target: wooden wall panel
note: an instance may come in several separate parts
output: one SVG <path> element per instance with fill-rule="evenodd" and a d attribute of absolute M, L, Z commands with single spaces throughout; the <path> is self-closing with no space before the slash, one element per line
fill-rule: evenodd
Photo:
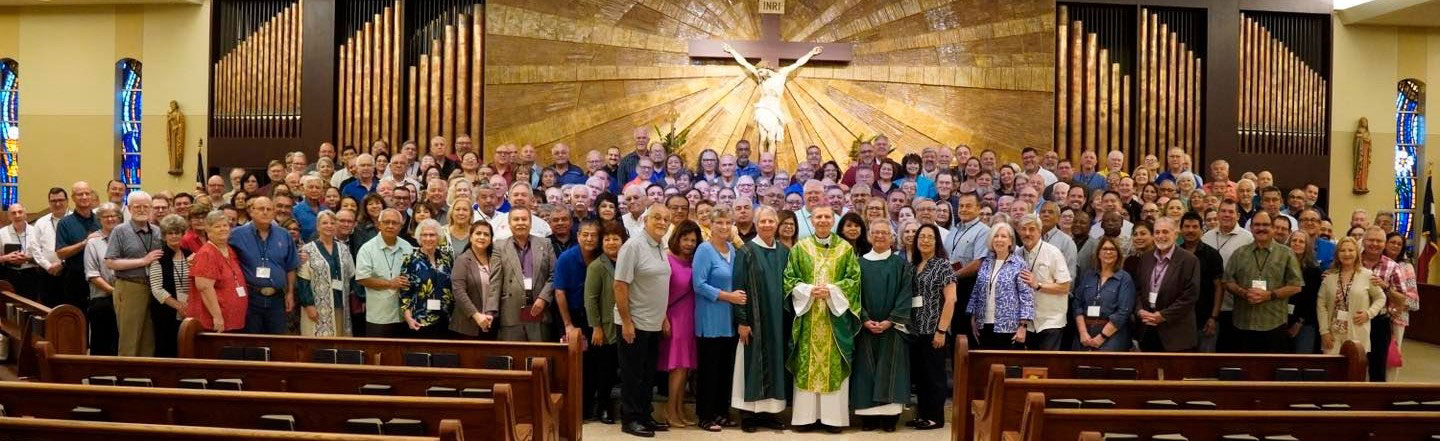
<path fill-rule="evenodd" d="M 848 64 L 813 63 L 793 74 L 784 103 L 793 120 L 786 128 L 788 148 L 802 150 L 809 142 L 819 145 L 826 156 L 846 164 L 853 137 L 886 134 L 903 151 L 969 142 L 976 149 L 993 148 L 1015 161 L 1021 147 L 1052 145 L 1054 122 L 1024 109 L 1054 108 L 1054 2 L 1039 0 L 1009 1 L 1004 9 L 982 0 L 885 1 L 881 0 L 789 1 L 780 26 L 784 41 L 846 42 L 855 44 L 856 58 Z M 730 151 L 739 138 L 757 142 L 750 113 L 755 83 L 729 60 L 691 60 L 686 51 L 689 39 L 757 39 L 760 22 L 751 2 L 659 0 L 596 2 L 497 0 L 487 3 L 485 103 L 483 143 L 489 148 L 503 143 L 534 144 L 543 154 L 550 143 L 568 142 L 574 156 L 613 145 L 629 148 L 634 127 L 691 128 L 691 141 L 681 153 L 693 160 L 703 148 Z M 800 156 L 793 152 L 779 154 L 782 165 Z M 701 109 L 690 109 L 680 103 L 700 103 Z"/>

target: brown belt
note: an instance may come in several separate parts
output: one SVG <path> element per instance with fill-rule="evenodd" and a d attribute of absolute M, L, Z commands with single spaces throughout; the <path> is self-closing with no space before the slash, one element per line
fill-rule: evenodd
<path fill-rule="evenodd" d="M 1111 322 L 1107 318 L 1094 318 L 1086 317 L 1084 320 L 1085 325 L 1088 327 L 1102 326 Z"/>
<path fill-rule="evenodd" d="M 273 296 L 278 293 L 278 289 L 271 287 L 263 287 L 258 289 L 258 293 L 263 296 Z"/>

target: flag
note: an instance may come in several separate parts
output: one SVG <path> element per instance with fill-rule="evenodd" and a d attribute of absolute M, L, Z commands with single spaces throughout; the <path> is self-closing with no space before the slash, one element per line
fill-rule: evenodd
<path fill-rule="evenodd" d="M 203 189 L 206 183 L 206 171 L 204 166 L 203 153 L 198 151 L 197 152 L 196 179 L 196 183 Z M 201 145 L 203 149 L 203 140 Z"/>
<path fill-rule="evenodd" d="M 1436 244 L 1440 237 L 1437 237 L 1435 208 L 1435 197 L 1433 189 L 1433 171 L 1427 168 L 1425 191 L 1423 196 L 1421 233 L 1420 253 L 1416 261 L 1417 277 L 1421 283 L 1436 284 L 1440 281 L 1440 259 L 1435 258 L 1440 252 L 1440 244 Z"/>

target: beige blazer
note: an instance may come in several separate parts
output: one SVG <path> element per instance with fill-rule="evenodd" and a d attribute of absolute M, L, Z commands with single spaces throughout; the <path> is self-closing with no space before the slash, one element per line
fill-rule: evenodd
<path fill-rule="evenodd" d="M 1353 320 L 1353 314 L 1358 311 L 1365 311 L 1372 319 L 1382 311 L 1385 306 L 1386 298 L 1379 287 L 1371 283 L 1372 271 L 1363 267 L 1358 269 L 1352 280 L 1347 301 L 1348 307 L 1346 308 Z M 1326 271 L 1318 294 L 1317 305 L 1318 332 L 1323 336 L 1331 333 L 1331 322 L 1336 319 L 1335 299 L 1340 281 L 1338 271 Z M 1368 320 L 1359 326 L 1351 322 L 1348 335 L 1334 337 L 1334 344 L 1326 353 L 1338 353 L 1341 345 L 1346 340 L 1355 341 L 1368 353 L 1370 349 L 1370 323 Z"/>

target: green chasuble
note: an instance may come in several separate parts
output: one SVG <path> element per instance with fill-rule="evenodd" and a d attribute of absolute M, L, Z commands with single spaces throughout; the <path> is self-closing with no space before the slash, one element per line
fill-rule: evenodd
<path fill-rule="evenodd" d="M 881 334 L 874 334 L 862 327 L 856 340 L 855 361 L 851 387 L 851 406 L 857 410 L 888 404 L 908 404 L 910 400 L 910 355 L 906 339 L 910 338 L 906 330 L 910 325 L 915 268 L 897 254 L 893 253 L 883 260 L 873 261 L 861 256 L 859 260 L 861 276 L 860 292 L 863 307 L 860 313 L 861 323 L 867 320 L 879 322 L 890 320 L 894 325 Z"/>
<path fill-rule="evenodd" d="M 830 393 L 838 391 L 851 372 L 855 337 L 860 328 L 860 269 L 857 257 L 850 244 L 832 234 L 829 245 L 823 245 L 813 237 L 803 239 L 791 250 L 784 274 L 784 293 L 793 296 L 795 287 L 800 284 L 821 285 L 835 285 L 839 290 L 830 292 L 831 297 L 843 296 L 849 307 L 839 316 L 832 315 L 828 300 L 813 300 L 807 313 L 795 317 L 787 366 L 794 375 L 796 389 L 818 393 Z"/>
<path fill-rule="evenodd" d="M 756 244 L 753 240 L 736 250 L 732 288 L 745 291 L 748 297 L 746 304 L 732 308 L 735 325 L 751 326 L 750 343 L 745 346 L 743 355 L 744 377 L 743 400 L 752 402 L 768 399 L 787 400 L 791 393 L 785 369 L 786 344 L 789 328 L 789 308 L 782 282 L 782 276 L 790 251 L 776 241 L 774 249 Z"/>

